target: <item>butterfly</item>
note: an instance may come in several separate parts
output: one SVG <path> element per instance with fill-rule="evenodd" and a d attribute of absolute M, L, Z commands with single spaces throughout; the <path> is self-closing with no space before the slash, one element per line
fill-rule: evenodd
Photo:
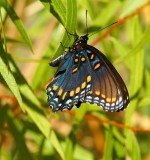
<path fill-rule="evenodd" d="M 129 102 L 129 96 L 128 91 L 124 82 L 121 77 L 117 71 L 111 63 L 101 51 L 92 46 L 87 44 L 88 38 L 88 33 L 76 40 L 66 53 L 63 54 L 54 60 L 50 62 L 50 66 L 54 67 L 58 67 L 54 77 L 49 84 L 46 89 L 48 98 L 48 103 L 54 113 L 59 110 L 64 110 L 68 109 L 69 111 L 74 105 L 79 108 L 82 103 L 98 104 L 97 105 L 102 107 L 106 111 L 110 111 L 110 112 L 123 110 L 128 106 Z"/>

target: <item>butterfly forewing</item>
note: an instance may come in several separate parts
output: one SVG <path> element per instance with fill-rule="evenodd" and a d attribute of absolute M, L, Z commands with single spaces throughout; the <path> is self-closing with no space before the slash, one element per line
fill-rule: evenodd
<path fill-rule="evenodd" d="M 81 100 L 83 101 L 87 93 L 89 92 L 90 88 L 91 84 L 90 86 L 91 77 L 89 75 L 91 74 L 87 71 L 88 65 L 88 63 L 86 63 L 85 57 L 81 56 L 80 52 L 71 56 L 66 60 L 64 60 L 61 62 L 59 67 L 55 75 L 55 76 L 51 82 L 47 87 L 48 101 L 49 105 L 52 107 L 53 111 L 68 109 L 71 109 L 76 103 L 79 108 L 80 104 L 79 106 Z M 85 63 L 82 62 L 85 61 Z"/>

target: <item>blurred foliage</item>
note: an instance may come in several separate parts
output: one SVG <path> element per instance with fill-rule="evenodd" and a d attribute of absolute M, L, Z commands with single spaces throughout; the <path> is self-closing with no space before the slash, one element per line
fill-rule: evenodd
<path fill-rule="evenodd" d="M 150 43 L 150 2 L 147 0 L 118 0 L 114 1 L 108 0 L 39 0 L 26 0 L 22 1 L 16 0 L 0 0 L 0 31 L 1 35 L 0 42 L 0 136 L 0 160 L 32 160 L 36 159 L 43 160 L 51 159 L 56 160 L 101 160 L 122 160 L 126 159 L 139 160 L 150 160 L 150 154 L 149 146 L 150 140 Z M 54 75 L 56 68 L 49 67 L 48 62 L 63 53 L 63 49 L 60 42 L 65 46 L 70 46 L 74 40 L 74 36 L 69 35 L 65 32 L 65 28 L 71 33 L 76 33 L 83 36 L 86 32 L 85 15 L 86 8 L 88 11 L 88 24 L 89 32 L 92 33 L 101 27 L 107 26 L 113 22 L 119 21 L 121 25 L 117 26 L 110 32 L 109 28 L 91 36 L 89 40 L 89 44 L 95 44 L 98 49 L 102 51 L 115 66 L 123 78 L 129 91 L 131 101 L 129 106 L 125 111 L 117 113 L 108 113 L 104 111 L 96 105 L 82 104 L 80 108 L 73 107 L 72 111 L 52 113 L 47 104 L 45 88 L 48 82 Z M 105 37 L 105 32 L 110 34 Z"/>

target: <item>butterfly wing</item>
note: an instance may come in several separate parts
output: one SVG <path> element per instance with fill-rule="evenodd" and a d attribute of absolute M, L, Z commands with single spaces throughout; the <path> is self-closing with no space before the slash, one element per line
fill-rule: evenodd
<path fill-rule="evenodd" d="M 59 110 L 70 109 L 72 108 L 74 104 L 78 106 L 79 108 L 80 104 L 80 99 L 84 99 L 86 95 L 90 90 L 91 88 L 90 89 L 91 83 L 90 85 L 91 77 L 89 71 L 87 71 L 88 63 L 84 62 L 86 58 L 77 53 L 73 53 L 69 52 L 67 58 L 67 59 L 62 60 L 59 65 L 58 69 L 53 79 L 47 87 L 46 89 L 47 91 L 48 98 L 48 102 L 54 112 Z"/>
<path fill-rule="evenodd" d="M 81 44 L 81 46 L 79 50 L 75 52 L 68 52 L 65 59 L 60 58 L 53 62 L 59 62 L 59 66 L 57 71 L 53 79 L 46 89 L 48 96 L 48 102 L 54 112 L 55 111 L 67 109 L 71 109 L 75 104 L 78 108 L 82 102 L 88 102 L 92 104 L 96 104 L 103 107 L 104 110 L 109 111 L 118 111 L 122 110 L 126 108 L 129 102 L 129 98 L 127 89 L 122 79 L 116 70 L 113 66 L 108 60 L 100 51 L 93 47 L 89 45 L 85 44 Z"/>
<path fill-rule="evenodd" d="M 86 44 L 82 44 L 84 49 L 87 54 L 89 62 L 88 60 L 88 62 L 91 69 L 92 70 L 91 73 L 92 80 L 91 81 L 91 90 L 86 96 L 83 102 L 88 102 L 92 104 L 94 104 L 93 103 L 103 107 L 104 110 L 109 111 L 117 111 L 124 110 L 127 106 L 129 102 L 129 95 L 125 84 L 121 77 L 117 71 L 114 67 L 105 56 L 105 55 L 98 50 L 92 46 Z"/>

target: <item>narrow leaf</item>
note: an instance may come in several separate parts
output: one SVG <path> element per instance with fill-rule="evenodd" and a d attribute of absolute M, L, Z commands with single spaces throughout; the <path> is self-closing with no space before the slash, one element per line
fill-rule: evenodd
<path fill-rule="evenodd" d="M 72 44 L 75 37 L 71 35 L 68 34 L 71 33 L 72 34 L 76 33 L 75 32 L 77 19 L 77 4 L 76 0 L 68 0 L 67 3 L 66 16 L 66 20 L 65 27 L 69 33 L 66 32 L 65 32 L 64 36 L 62 40 L 62 44 L 65 46 L 70 46 Z M 57 57 L 64 52 L 62 46 L 60 45 L 57 50 L 53 58 L 55 59 Z"/>
<path fill-rule="evenodd" d="M 106 136 L 105 147 L 104 151 L 103 160 L 111 160 L 112 159 L 112 155 L 113 143 L 113 138 L 111 130 L 110 129 L 106 131 Z"/>
<path fill-rule="evenodd" d="M 126 145 L 129 152 L 132 160 L 141 160 L 140 149 L 139 150 L 139 145 L 136 138 L 134 133 L 129 130 L 127 130 L 126 133 Z"/>
<path fill-rule="evenodd" d="M 66 9 L 63 4 L 61 0 L 51 0 L 51 2 L 43 0 L 39 0 L 42 2 L 46 9 L 48 9 L 48 11 L 50 11 L 64 26 L 66 22 Z"/>
<path fill-rule="evenodd" d="M 17 15 L 13 8 L 8 2 L 9 1 L 5 1 L 5 5 L 3 6 L 7 12 L 13 23 L 14 23 L 23 39 L 25 42 L 29 47 L 32 52 L 33 52 L 32 47 L 31 41 L 28 35 L 22 22 L 18 16 Z"/>
<path fill-rule="evenodd" d="M 18 124 L 14 119 L 14 117 L 13 117 L 11 112 L 8 109 L 7 114 L 7 118 L 6 118 L 12 134 L 14 138 L 16 145 L 17 149 L 19 152 L 19 158 L 23 159 L 21 160 L 25 160 L 29 159 L 31 160 L 33 159 L 26 145 L 24 137 L 23 137 L 21 129 Z"/>
<path fill-rule="evenodd" d="M 4 51 L 2 43 L 0 43 L 0 54 L 1 52 L 0 57 L 0 72 L 3 78 L 12 92 L 15 96 L 18 101 L 18 102 L 24 112 L 25 107 L 24 109 L 24 107 L 20 93 L 18 88 L 18 84 L 17 84 L 13 74 L 12 73 L 12 72 L 9 67 L 9 63 L 8 65 L 6 61 L 7 59 L 7 57 L 5 51 Z"/>
<path fill-rule="evenodd" d="M 25 108 L 27 112 L 34 122 L 38 127 L 45 137 L 48 138 L 61 157 L 63 160 L 64 158 L 64 154 L 60 144 L 55 134 L 52 130 L 50 124 L 46 118 L 44 113 L 42 109 L 41 108 L 40 109 L 41 105 L 35 94 L 33 92 L 31 88 L 26 81 L 13 61 L 14 60 L 10 57 L 11 62 L 10 65 L 12 69 L 15 74 L 15 77 L 21 93 L 22 95 L 23 101 L 26 106 L 26 108 Z"/>

